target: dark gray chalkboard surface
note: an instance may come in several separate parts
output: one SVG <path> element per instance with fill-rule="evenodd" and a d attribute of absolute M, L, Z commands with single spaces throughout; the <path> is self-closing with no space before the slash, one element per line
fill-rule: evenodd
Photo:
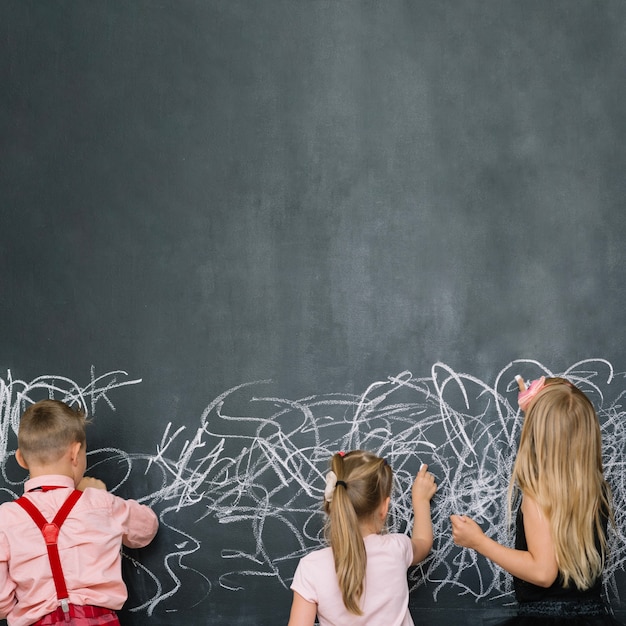
<path fill-rule="evenodd" d="M 475 516 L 492 536 L 508 541 L 504 496 L 520 426 L 513 375 L 568 374 L 590 393 L 603 422 L 607 474 L 614 487 L 619 516 L 605 586 L 614 608 L 623 612 L 626 511 L 625 311 L 626 211 L 626 4 L 622 1 L 427 0 L 378 2 L 345 0 L 191 0 L 112 2 L 3 0 L 0 4 L 0 388 L 2 497 L 19 495 L 24 476 L 13 459 L 19 414 L 28 398 L 82 399 L 91 413 L 89 472 L 103 478 L 114 492 L 151 504 L 161 517 L 161 531 L 152 546 L 125 554 L 124 571 L 130 591 L 124 625 L 286 624 L 291 598 L 289 586 L 299 556 L 321 545 L 321 497 L 328 458 L 337 450 L 364 446 L 388 457 L 398 480 L 389 526 L 404 531 L 411 517 L 407 489 L 421 462 L 428 462 L 440 486 L 432 507 L 436 536 L 432 557 L 410 574 L 412 610 L 417 624 L 490 624 L 512 610 L 511 580 L 502 571 L 451 544 L 448 515 L 459 511 Z"/>

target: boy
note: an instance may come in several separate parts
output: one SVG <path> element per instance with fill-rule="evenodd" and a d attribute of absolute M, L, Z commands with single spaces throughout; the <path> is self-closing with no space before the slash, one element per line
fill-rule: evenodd
<path fill-rule="evenodd" d="M 24 497 L 0 505 L 0 618 L 6 618 L 9 626 L 49 626 L 71 624 L 89 625 L 120 624 L 114 611 L 121 608 L 128 596 L 121 574 L 121 544 L 134 549 L 147 545 L 157 533 L 158 522 L 153 510 L 133 500 L 125 500 L 107 492 L 103 482 L 94 478 L 83 477 L 86 467 L 85 413 L 56 400 L 44 400 L 29 407 L 21 418 L 18 435 L 17 462 L 31 474 L 24 486 Z"/>

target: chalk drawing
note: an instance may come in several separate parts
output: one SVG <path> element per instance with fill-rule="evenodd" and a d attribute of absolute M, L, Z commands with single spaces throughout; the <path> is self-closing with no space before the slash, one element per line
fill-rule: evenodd
<path fill-rule="evenodd" d="M 132 480 L 133 496 L 157 510 L 169 544 L 159 563 L 147 563 L 127 556 L 135 570 L 149 581 L 150 597 L 136 601 L 133 611 L 175 610 L 180 593 L 199 603 L 218 585 L 237 594 L 263 577 L 288 588 L 300 556 L 323 545 L 323 514 L 321 509 L 325 475 L 331 455 L 339 450 L 368 449 L 386 458 L 394 470 L 395 486 L 387 528 L 405 533 L 412 520 L 410 486 L 422 462 L 434 473 L 439 487 L 431 507 L 435 538 L 432 554 L 409 574 L 411 588 L 430 595 L 435 602 L 449 593 L 486 601 L 511 599 L 512 579 L 495 565 L 471 551 L 457 548 L 452 541 L 448 515 L 463 512 L 475 518 L 489 536 L 511 546 L 514 537 L 507 521 L 506 494 L 522 420 L 517 404 L 516 373 L 527 379 L 561 374 L 587 392 L 598 412 L 603 432 L 605 473 L 613 491 L 617 523 L 610 533 L 611 556 L 604 574 L 608 594 L 619 599 L 615 575 L 623 570 L 626 557 L 626 413 L 622 403 L 626 391 L 625 376 L 604 359 L 588 359 L 574 364 L 563 372 L 553 372 L 535 360 L 519 360 L 506 365 L 490 383 L 440 363 L 433 364 L 429 376 L 417 377 L 406 371 L 369 384 L 362 394 L 328 393 L 293 399 L 266 392 L 273 387 L 270 381 L 254 381 L 233 387 L 209 402 L 196 427 L 168 422 L 153 450 L 134 455 L 115 448 L 90 451 L 89 473 L 96 474 L 103 465 L 114 463 L 123 468 L 111 491 L 119 490 L 134 472 L 142 472 L 146 480 Z M 20 486 L 5 475 L 6 460 L 13 454 L 8 442 L 14 438 L 25 403 L 48 397 L 80 402 L 92 415 L 101 401 L 114 411 L 113 392 L 121 386 L 140 384 L 140 379 L 126 380 L 126 373 L 118 370 L 96 378 L 92 368 L 90 382 L 84 387 L 64 377 L 43 376 L 31 382 L 0 380 L 1 452 L 5 490 L 16 496 Z M 218 549 L 202 532 L 203 525 L 209 522 L 223 529 Z M 204 570 L 202 554 L 218 550 L 219 572 Z M 146 484 L 145 493 L 135 491 Z M 193 594 L 185 588 L 193 583 Z"/>

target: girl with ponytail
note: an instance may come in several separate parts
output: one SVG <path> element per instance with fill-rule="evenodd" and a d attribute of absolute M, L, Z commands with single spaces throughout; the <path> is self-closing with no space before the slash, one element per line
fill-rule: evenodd
<path fill-rule="evenodd" d="M 369 452 L 358 450 L 345 454 L 339 453 L 331 457 L 331 470 L 327 473 L 324 506 L 327 517 L 326 536 L 330 546 L 311 553 L 301 559 L 291 587 L 294 593 L 289 626 L 313 626 L 316 616 L 321 626 L 365 625 L 370 626 L 413 626 L 408 606 L 407 568 L 423 560 L 431 550 L 433 538 L 430 510 L 430 501 L 436 490 L 434 478 L 423 464 L 412 486 L 412 500 L 414 512 L 414 524 L 411 538 L 403 534 L 383 533 L 393 485 L 392 470 L 385 460 Z"/>

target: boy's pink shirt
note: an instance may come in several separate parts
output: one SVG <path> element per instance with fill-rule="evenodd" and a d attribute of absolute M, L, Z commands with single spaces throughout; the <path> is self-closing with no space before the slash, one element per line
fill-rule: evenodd
<path fill-rule="evenodd" d="M 71 603 L 96 605 L 116 610 L 121 608 L 127 597 L 127 591 L 121 575 L 121 543 L 133 549 L 147 545 L 156 534 L 158 526 L 156 515 L 150 508 L 133 500 L 125 500 L 104 490 L 88 488 L 83 493 L 61 528 L 58 540 L 59 552 Z M 39 529 L 28 515 L 17 503 L 9 502 L 0 506 L 0 618 L 6 618 L 9 626 L 26 626 L 56 609 L 58 604 L 45 543 Z M 52 519 L 75 485 L 71 477 L 51 475 L 34 478 L 25 483 L 25 494 L 37 507 L 48 521 Z M 43 486 L 64 487 L 48 491 L 32 490 Z"/>

